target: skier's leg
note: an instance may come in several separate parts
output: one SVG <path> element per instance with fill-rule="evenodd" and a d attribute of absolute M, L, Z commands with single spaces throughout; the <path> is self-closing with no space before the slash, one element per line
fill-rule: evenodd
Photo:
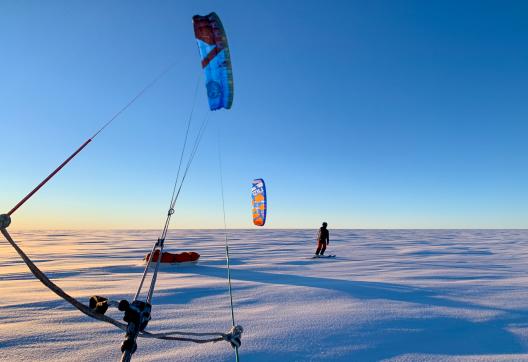
<path fill-rule="evenodd" d="M 322 247 L 322 243 L 320 242 L 318 242 L 318 246 L 315 254 L 318 255 L 319 255 L 320 252 Z"/>
<path fill-rule="evenodd" d="M 319 255 L 324 255 L 324 253 L 326 249 L 326 244 L 325 242 L 321 242 L 320 245 L 322 245 L 321 254 Z"/>

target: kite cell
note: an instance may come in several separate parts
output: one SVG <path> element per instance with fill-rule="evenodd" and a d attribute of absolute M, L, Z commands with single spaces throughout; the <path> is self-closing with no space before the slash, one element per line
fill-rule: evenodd
<path fill-rule="evenodd" d="M 201 57 L 201 62 L 205 75 L 205 79 L 209 106 L 211 110 L 217 110 L 223 108 L 230 109 L 233 101 L 233 80 L 231 63 L 227 37 L 222 24 L 217 14 L 213 12 L 206 16 L 194 15 L 193 20 L 194 30 Z"/>
<path fill-rule="evenodd" d="M 266 220 L 267 208 L 266 187 L 263 179 L 255 179 L 252 183 L 252 187 L 251 191 L 252 195 L 252 211 L 253 221 L 254 225 L 259 226 L 264 226 Z"/>

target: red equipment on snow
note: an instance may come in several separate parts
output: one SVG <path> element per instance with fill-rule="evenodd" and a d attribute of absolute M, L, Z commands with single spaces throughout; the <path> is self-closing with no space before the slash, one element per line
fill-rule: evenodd
<path fill-rule="evenodd" d="M 174 263 L 193 262 L 199 260 L 200 254 L 193 252 L 184 252 L 175 254 L 167 252 L 162 252 L 160 263 Z M 155 250 L 153 258 L 153 261 L 157 263 L 159 255 L 159 250 Z M 147 262 L 149 261 L 151 252 L 145 256 L 144 260 Z"/>

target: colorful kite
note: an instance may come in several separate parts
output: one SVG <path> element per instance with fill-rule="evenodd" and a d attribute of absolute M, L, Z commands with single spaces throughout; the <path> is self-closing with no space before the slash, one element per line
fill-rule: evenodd
<path fill-rule="evenodd" d="M 254 225 L 259 226 L 264 226 L 266 220 L 267 208 L 266 187 L 263 179 L 255 179 L 252 183 L 252 187 L 251 191 L 252 195 L 252 211 L 253 221 Z"/>
<path fill-rule="evenodd" d="M 233 80 L 231 63 L 227 37 L 222 24 L 217 14 L 213 12 L 206 16 L 194 15 L 193 20 L 194 30 L 201 57 L 202 68 L 204 69 L 208 100 L 210 109 L 215 110 L 223 108 L 230 109 L 233 101 Z"/>

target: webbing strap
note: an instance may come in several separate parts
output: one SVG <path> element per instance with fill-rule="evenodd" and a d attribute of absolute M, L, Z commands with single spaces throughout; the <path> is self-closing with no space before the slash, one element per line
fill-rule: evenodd
<path fill-rule="evenodd" d="M 16 243 L 9 234 L 6 229 L 0 229 L 1 232 L 7 240 L 23 260 L 34 276 L 38 279 L 47 287 L 56 294 L 78 309 L 81 312 L 95 319 L 109 323 L 123 330 L 126 330 L 126 325 L 114 319 L 98 313 L 93 312 L 90 308 L 65 292 L 58 286 L 48 278 L 46 274 L 39 269 Z"/>

